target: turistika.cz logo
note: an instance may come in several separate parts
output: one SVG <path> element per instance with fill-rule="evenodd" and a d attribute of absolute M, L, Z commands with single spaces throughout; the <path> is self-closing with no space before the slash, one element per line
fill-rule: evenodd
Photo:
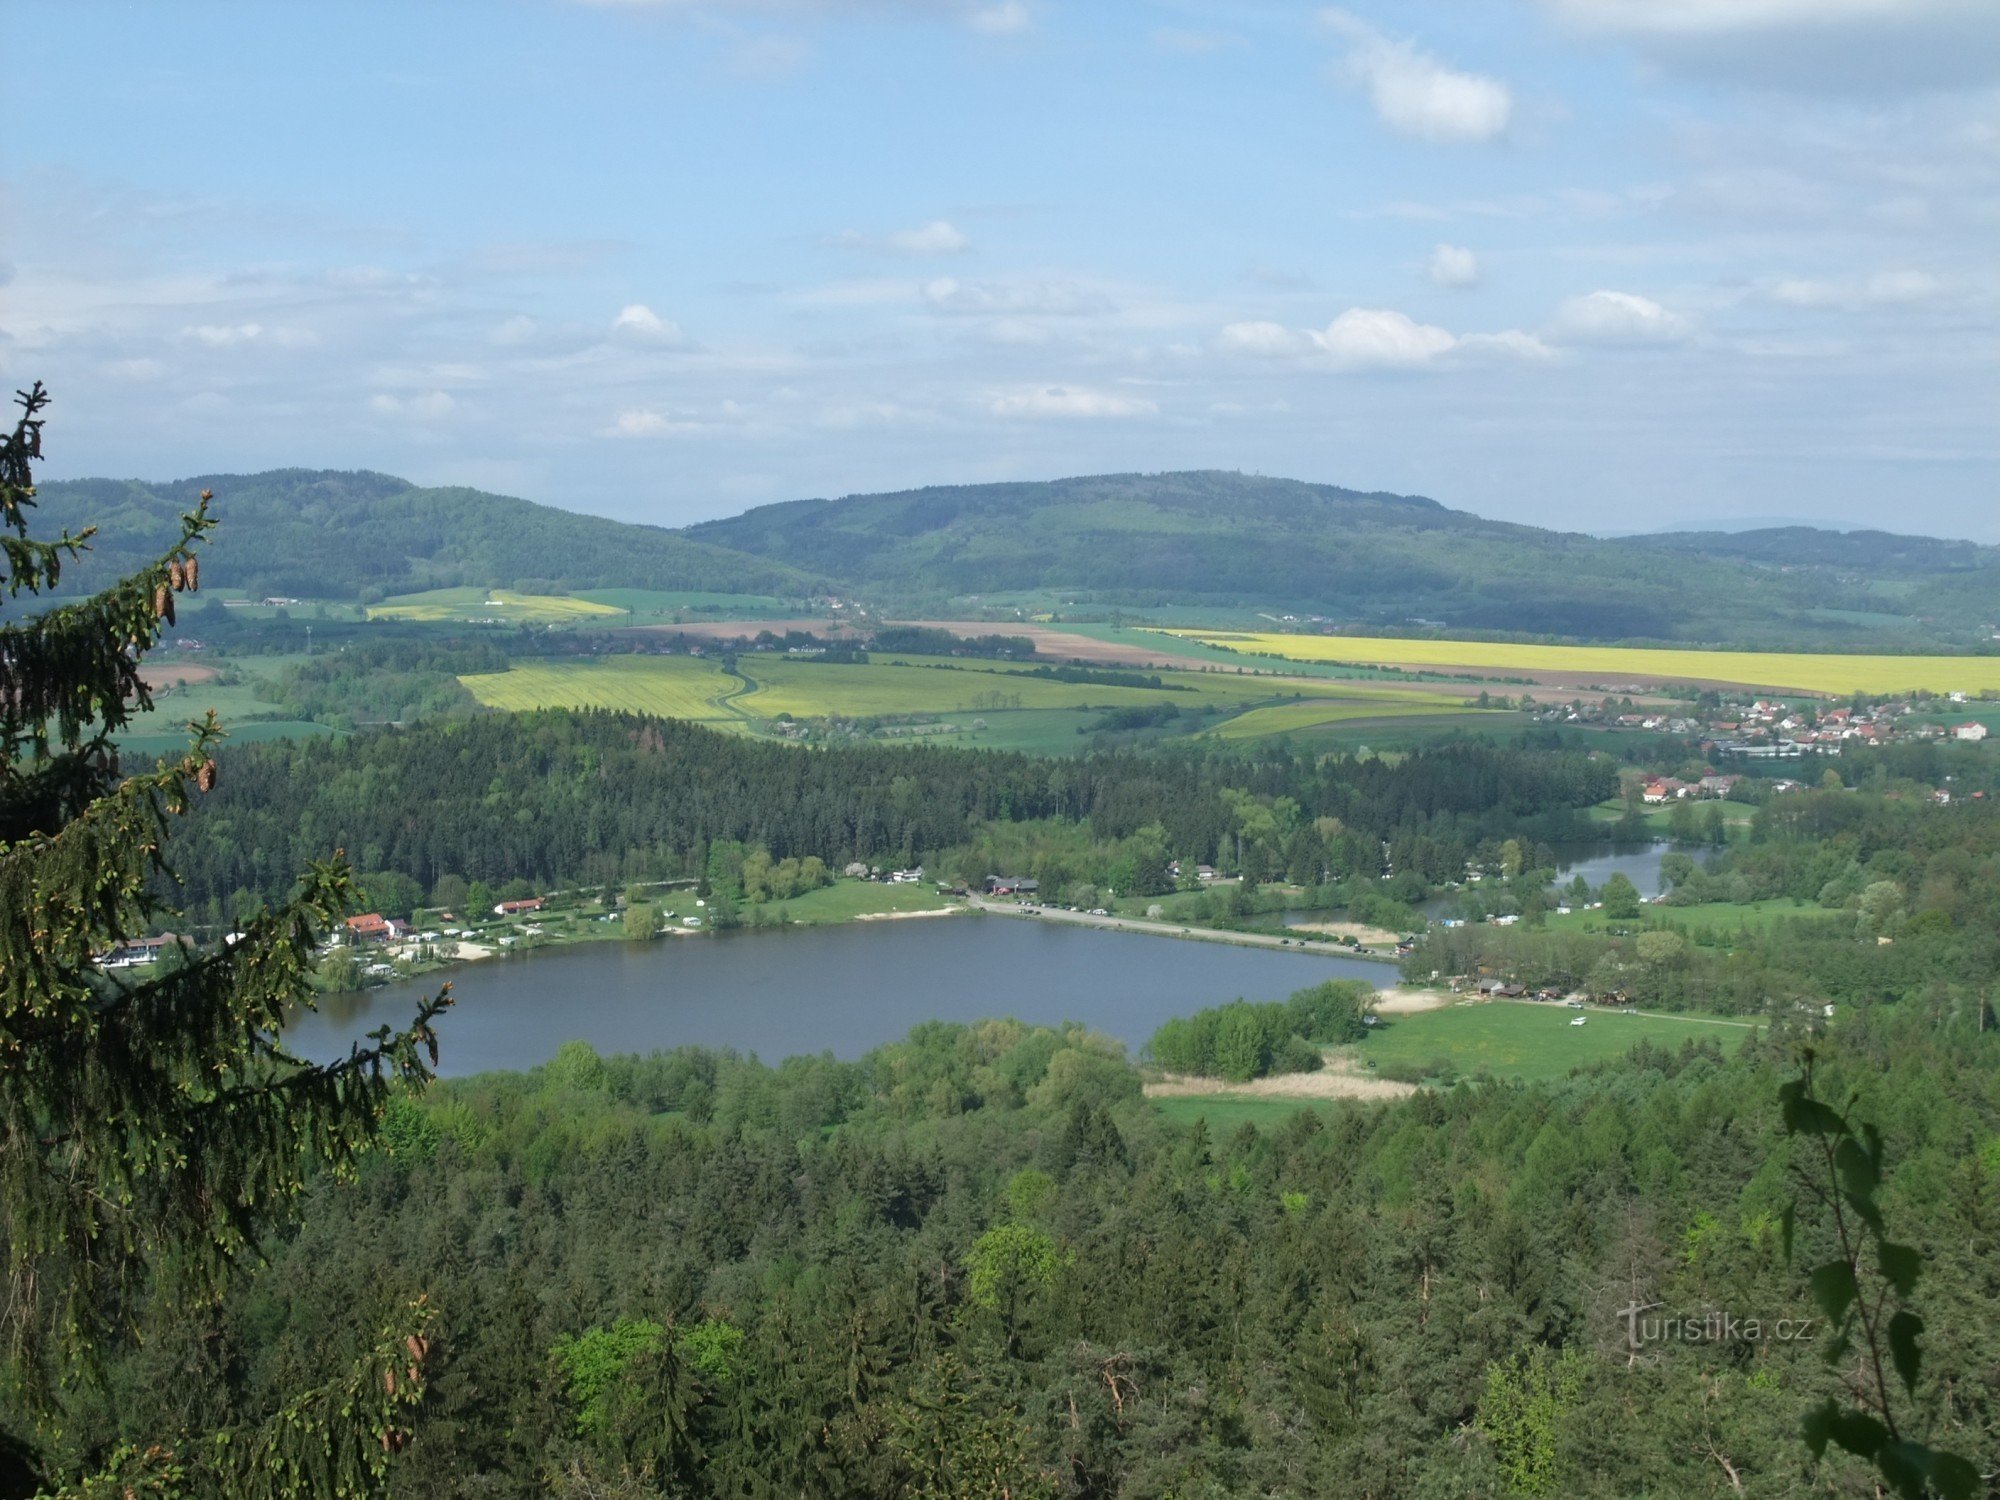
<path fill-rule="evenodd" d="M 1634 1301 L 1614 1313 L 1623 1326 L 1628 1350 L 1636 1353 L 1670 1344 L 1715 1344 L 1805 1341 L 1817 1336 L 1819 1319 L 1806 1317 L 1767 1319 L 1716 1309 L 1679 1313 L 1661 1313 L 1662 1303 L 1639 1304 Z"/>

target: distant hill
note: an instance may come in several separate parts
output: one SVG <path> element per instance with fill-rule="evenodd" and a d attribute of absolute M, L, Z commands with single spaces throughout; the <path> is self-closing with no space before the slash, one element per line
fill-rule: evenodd
<path fill-rule="evenodd" d="M 1812 559 L 1813 577 L 1771 576 L 1772 559 L 1786 550 L 1770 533 L 1691 534 L 1610 540 L 1485 519 L 1426 499 L 1222 472 L 1189 472 L 950 487 L 777 504 L 688 529 L 695 538 L 796 565 L 817 565 L 909 608 L 966 596 L 1046 591 L 1101 605 L 1257 605 L 1383 628 L 1430 620 L 1450 630 L 1519 632 L 1601 640 L 1646 639 L 1810 646 L 1893 646 L 1976 638 L 1978 601 L 1954 596 L 1948 618 L 1938 618 L 1929 598 L 1877 594 L 1816 575 L 1825 556 L 1866 558 L 1868 543 L 1835 533 L 1804 532 L 1795 545 Z M 1958 543 L 1934 543 L 1934 556 L 1959 558 Z"/>
<path fill-rule="evenodd" d="M 89 588 L 156 555 L 175 536 L 177 519 L 206 487 L 216 493 L 211 509 L 222 520 L 203 562 L 205 583 L 265 594 L 354 599 L 370 588 L 391 594 L 462 584 L 550 592 L 618 586 L 804 596 L 822 589 L 815 570 L 799 570 L 774 559 L 744 556 L 667 529 L 610 520 L 465 488 L 422 488 L 380 473 L 290 469 L 247 475 L 217 474 L 164 483 L 92 479 L 40 485 L 38 532 L 98 525 L 91 556 L 75 570 L 78 584 Z"/>
<path fill-rule="evenodd" d="M 264 594 L 353 599 L 465 584 L 552 593 L 618 586 L 801 597 L 837 589 L 893 612 L 964 611 L 1004 596 L 1048 606 L 1148 611 L 1179 607 L 1293 613 L 1376 630 L 1523 634 L 1591 641 L 1649 640 L 1816 649 L 1894 649 L 1986 643 L 2000 602 L 2000 548 L 1936 539 L 1797 527 L 1602 538 L 1486 519 L 1422 498 L 1223 472 L 1106 475 L 1036 482 L 958 486 L 775 504 L 679 531 L 626 523 L 462 488 L 423 488 L 381 473 L 285 470 L 158 483 L 88 479 L 43 485 L 41 529 L 98 524 L 94 554 L 74 582 L 88 588 L 158 553 L 201 488 L 213 488 L 222 525 L 204 565 L 204 581 Z"/>

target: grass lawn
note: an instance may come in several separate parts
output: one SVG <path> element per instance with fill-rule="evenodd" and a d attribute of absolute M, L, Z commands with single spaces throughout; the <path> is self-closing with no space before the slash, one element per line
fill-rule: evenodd
<path fill-rule="evenodd" d="M 1412 697 L 1400 700 L 1377 698 L 1312 698 L 1251 709 L 1212 730 L 1217 739 L 1234 740 L 1303 733 L 1361 720 L 1382 725 L 1410 717 L 1448 715 L 1461 721 L 1471 717 L 1460 702 Z"/>
<path fill-rule="evenodd" d="M 1888 694 L 1919 689 L 1938 691 L 2000 689 L 2000 657 L 1778 653 L 1556 645 L 1416 639 L 1313 636 L 1260 632 L 1187 631 L 1174 633 L 1209 644 L 1302 661 L 1337 661 L 1480 670 L 1503 675 L 1555 671 L 1601 674 L 1607 678 L 1680 682 L 1714 681 L 1754 688 L 1846 695 L 1859 691 Z"/>
<path fill-rule="evenodd" d="M 1716 1019 L 1655 1016 L 1597 1010 L 1577 1011 L 1546 1003 L 1495 1001 L 1450 1006 L 1439 1010 L 1384 1019 L 1354 1050 L 1357 1057 L 1378 1067 L 1397 1065 L 1436 1074 L 1446 1070 L 1467 1076 L 1483 1070 L 1499 1077 L 1536 1081 L 1562 1078 L 1575 1068 L 1618 1059 L 1644 1038 L 1659 1046 L 1677 1048 L 1687 1039 L 1714 1039 L 1731 1050 L 1751 1033 L 1749 1025 Z M 1570 1024 L 1579 1014 L 1588 1018 L 1584 1027 Z"/>
<path fill-rule="evenodd" d="M 846 922 L 867 914 L 942 910 L 954 904 L 925 883 L 894 885 L 871 881 L 845 879 L 783 902 L 769 904 L 768 909 L 799 925 L 817 926 Z"/>

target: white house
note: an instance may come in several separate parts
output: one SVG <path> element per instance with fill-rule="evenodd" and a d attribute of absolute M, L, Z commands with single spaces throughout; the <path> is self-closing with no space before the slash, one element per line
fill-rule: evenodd
<path fill-rule="evenodd" d="M 1987 737 L 1989 732 L 1986 725 L 1977 721 L 1970 721 L 1954 726 L 1953 735 L 1956 740 L 1974 742 L 1982 741 Z"/>

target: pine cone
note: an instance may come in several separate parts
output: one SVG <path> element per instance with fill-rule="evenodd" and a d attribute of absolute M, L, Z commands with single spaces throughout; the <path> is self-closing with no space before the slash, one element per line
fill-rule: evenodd
<path fill-rule="evenodd" d="M 188 557 L 183 566 L 183 575 L 186 589 L 191 592 L 197 590 L 199 586 L 198 579 L 198 557 Z"/>
<path fill-rule="evenodd" d="M 174 624 L 174 613 L 172 593 L 164 583 L 156 587 L 153 598 L 153 606 L 156 616 L 165 619 L 169 625 Z"/>
<path fill-rule="evenodd" d="M 184 576 L 181 562 L 177 558 L 169 562 L 167 572 L 169 587 L 176 591 L 180 591 L 184 586 Z"/>
<path fill-rule="evenodd" d="M 211 757 L 203 763 L 196 773 L 196 784 L 203 793 L 211 792 L 217 784 L 217 764 Z"/>

